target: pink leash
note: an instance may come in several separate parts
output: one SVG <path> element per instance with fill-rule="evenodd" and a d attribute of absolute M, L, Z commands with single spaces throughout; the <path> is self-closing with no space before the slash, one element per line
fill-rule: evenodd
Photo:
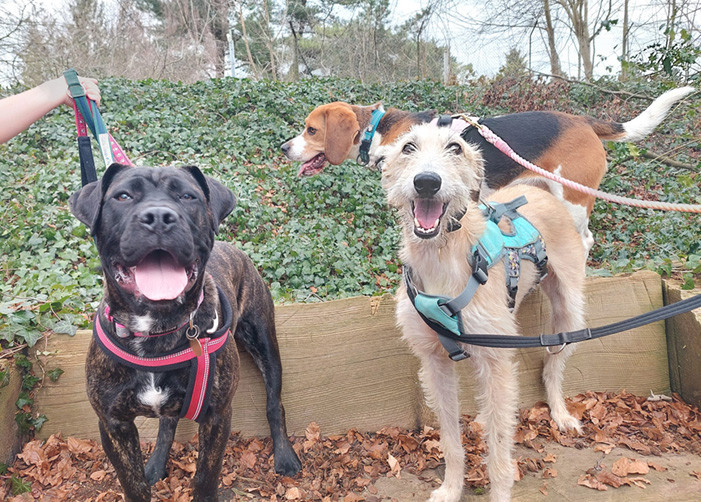
<path fill-rule="evenodd" d="M 509 145 L 486 126 L 463 114 L 459 114 L 458 117 L 476 128 L 481 135 L 503 153 L 522 166 L 546 178 L 561 184 L 567 187 L 594 197 L 611 202 L 636 207 L 660 210 L 693 213 L 701 213 L 701 205 L 668 203 L 657 201 L 648 201 L 613 195 L 585 186 L 573 181 L 566 179 L 535 165 L 518 155 Z"/>

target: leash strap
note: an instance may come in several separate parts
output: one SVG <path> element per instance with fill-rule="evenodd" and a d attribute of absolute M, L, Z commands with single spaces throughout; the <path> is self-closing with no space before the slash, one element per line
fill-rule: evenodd
<path fill-rule="evenodd" d="M 383 110 L 375 109 L 372 113 L 371 121 L 367 129 L 365 130 L 364 137 L 359 148 L 359 153 L 356 161 L 364 165 L 368 164 L 370 160 L 369 153 L 370 148 L 374 134 L 379 123 L 385 113 Z"/>
<path fill-rule="evenodd" d="M 618 204 L 641 208 L 646 208 L 658 210 L 694 213 L 701 213 L 701 204 L 684 204 L 635 199 L 607 193 L 581 184 L 557 175 L 530 162 L 519 155 L 500 137 L 485 125 L 463 114 L 458 114 L 456 117 L 464 120 L 477 129 L 480 135 L 505 155 L 518 164 L 536 173 L 545 178 L 556 182 L 564 186 L 596 198 Z M 461 135 L 465 140 L 466 130 Z"/>
<path fill-rule="evenodd" d="M 78 134 L 78 146 L 81 165 L 81 181 L 83 185 L 97 180 L 97 176 L 89 138 L 87 132 L 88 128 L 99 145 L 101 154 L 106 167 L 115 162 L 128 165 L 133 165 L 121 147 L 108 132 L 105 123 L 95 102 L 87 98 L 78 78 L 77 72 L 73 69 L 64 71 L 64 77 L 67 83 L 69 92 L 74 102 L 74 109 Z"/>
<path fill-rule="evenodd" d="M 610 324 L 596 328 L 587 328 L 579 330 L 554 334 L 543 334 L 534 337 L 503 335 L 477 334 L 456 335 L 446 330 L 443 335 L 453 340 L 472 345 L 500 348 L 515 348 L 550 347 L 600 338 L 636 328 L 694 310 L 701 307 L 701 294 L 673 304 L 665 306 L 620 322 Z"/>

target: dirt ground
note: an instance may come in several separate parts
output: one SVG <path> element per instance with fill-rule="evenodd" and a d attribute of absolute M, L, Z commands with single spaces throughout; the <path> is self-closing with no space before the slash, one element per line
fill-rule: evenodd
<path fill-rule="evenodd" d="M 562 433 L 554 425 L 544 402 L 522 411 L 514 439 L 518 478 L 513 490 L 513 501 L 567 501 L 620 502 L 701 501 L 701 412 L 676 397 L 664 400 L 621 394 L 587 392 L 568 400 L 568 409 L 582 421 L 584 434 Z M 342 435 L 324 435 L 316 423 L 309 424 L 303 437 L 293 437 L 294 446 L 303 461 L 303 471 L 293 478 L 274 474 L 271 441 L 267 438 L 243 438 L 233 433 L 228 445 L 221 474 L 220 497 L 222 501 L 281 502 L 285 501 L 402 502 L 426 500 L 442 479 L 443 468 L 438 431 L 427 426 L 418 431 L 391 427 L 371 434 L 352 430 Z M 37 440 L 27 443 L 8 473 L 0 476 L 0 499 L 12 502 L 52 501 L 121 502 L 121 490 L 113 469 L 99 444 L 91 441 L 55 435 L 44 441 Z M 176 443 L 171 451 L 167 478 L 152 488 L 152 500 L 176 502 L 191 501 L 190 481 L 196 469 L 197 439 L 184 444 Z M 480 425 L 464 416 L 462 441 L 466 454 L 466 486 L 463 502 L 486 501 L 489 483 L 483 459 L 487 446 L 482 437 Z M 148 456 L 154 445 L 143 444 L 144 455 Z"/>
<path fill-rule="evenodd" d="M 701 470 L 701 456 L 687 453 L 658 456 L 631 455 L 630 449 L 616 448 L 607 455 L 589 448 L 580 449 L 564 447 L 556 443 L 547 442 L 544 446 L 544 456 L 553 455 L 557 459 L 551 466 L 556 472 L 555 476 L 541 472 L 529 473 L 515 483 L 512 493 L 512 502 L 631 502 L 660 502 L 665 501 L 684 502 L 701 501 L 701 480 L 690 473 Z M 643 476 L 647 481 L 638 486 L 607 487 L 604 492 L 577 484 L 580 477 L 591 469 L 609 469 L 620 458 L 633 458 L 656 464 L 667 469 L 662 471 L 651 470 Z M 374 484 L 381 501 L 395 500 L 401 502 L 426 501 L 433 487 L 425 480 L 435 476 L 442 479 L 442 468 L 431 471 L 424 471 L 420 477 L 402 473 L 400 479 L 389 477 L 380 478 Z M 476 494 L 475 489 L 467 488 L 461 502 L 487 502 L 487 494 Z M 518 445 L 515 451 L 515 458 L 533 457 L 531 449 Z"/>

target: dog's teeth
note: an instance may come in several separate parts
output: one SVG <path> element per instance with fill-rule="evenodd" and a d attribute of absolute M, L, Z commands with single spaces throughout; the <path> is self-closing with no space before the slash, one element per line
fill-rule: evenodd
<path fill-rule="evenodd" d="M 440 221 L 440 219 L 436 219 L 434 223 L 433 228 L 435 228 L 439 225 Z"/>

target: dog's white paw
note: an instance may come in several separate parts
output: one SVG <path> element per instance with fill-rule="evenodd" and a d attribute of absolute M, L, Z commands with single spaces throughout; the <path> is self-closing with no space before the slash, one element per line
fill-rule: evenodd
<path fill-rule="evenodd" d="M 567 412 L 561 413 L 552 412 L 551 415 L 557 426 L 560 431 L 564 431 L 573 430 L 580 434 L 582 433 L 582 426 L 580 421 Z"/>
<path fill-rule="evenodd" d="M 444 485 L 439 488 L 433 491 L 430 497 L 427 502 L 459 502 L 462 494 L 462 488 L 454 488 Z"/>

